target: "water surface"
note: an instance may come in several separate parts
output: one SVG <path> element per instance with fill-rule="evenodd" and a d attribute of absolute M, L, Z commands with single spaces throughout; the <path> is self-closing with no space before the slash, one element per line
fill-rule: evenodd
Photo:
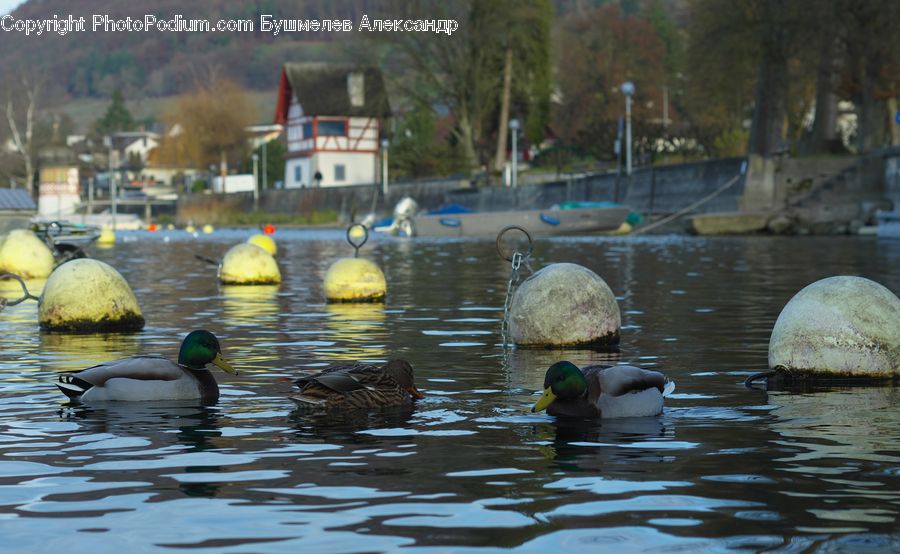
<path fill-rule="evenodd" d="M 0 526 L 4 551 L 17 552 L 152 552 L 497 552 L 581 552 L 603 548 L 626 552 L 676 548 L 686 551 L 884 551 L 900 549 L 897 521 L 900 498 L 900 399 L 896 388 L 866 388 L 799 394 L 747 390 L 740 384 L 748 374 L 765 369 L 769 332 L 781 308 L 796 291 L 814 280 L 836 274 L 862 275 L 900 291 L 900 242 L 853 238 L 558 238 L 539 241 L 531 264 L 535 269 L 552 262 L 577 262 L 601 274 L 618 296 L 623 320 L 621 352 L 514 350 L 504 355 L 499 329 L 510 266 L 496 255 L 492 241 L 438 241 L 373 238 L 361 252 L 383 266 L 390 287 L 385 305 L 325 305 L 320 280 L 331 262 L 353 252 L 336 230 L 278 232 L 283 284 L 273 287 L 222 287 L 196 253 L 216 259 L 250 232 L 227 231 L 194 238 L 184 233 L 124 234 L 113 249 L 94 249 L 94 256 L 115 265 L 131 283 L 147 318 L 145 331 L 132 335 L 55 335 L 38 333 L 34 302 L 0 311 Z M 199 327 L 216 332 L 240 376 L 218 374 L 223 396 L 214 407 L 189 403 L 70 406 L 51 383 L 59 373 L 142 352 L 175 356 L 182 334 Z M 562 422 L 529 411 L 548 365 L 562 358 L 581 364 L 615 360 L 662 370 L 678 383 L 661 417 L 588 422 Z M 393 355 L 410 359 L 426 398 L 408 410 L 323 416 L 296 412 L 290 399 L 290 378 L 338 360 L 381 361 Z"/>

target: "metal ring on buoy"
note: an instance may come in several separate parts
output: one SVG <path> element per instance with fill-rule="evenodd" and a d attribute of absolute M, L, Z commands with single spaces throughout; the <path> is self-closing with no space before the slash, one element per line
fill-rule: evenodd
<path fill-rule="evenodd" d="M 346 237 L 348 242 L 355 250 L 355 256 L 358 257 L 358 252 L 361 247 L 367 242 L 368 238 L 368 230 L 366 226 L 359 223 L 354 223 L 349 226 L 346 233 Z M 363 236 L 362 241 L 356 244 L 353 239 L 353 230 L 357 227 L 362 228 Z"/>
<path fill-rule="evenodd" d="M 496 242 L 496 246 L 498 254 L 501 258 L 509 262 L 513 261 L 512 256 L 505 255 L 501 247 L 501 241 L 503 236 L 508 232 L 514 230 L 522 231 L 527 239 L 528 243 L 528 249 L 524 256 L 524 259 L 530 257 L 533 251 L 533 242 L 531 236 L 526 229 L 517 225 L 511 225 L 501 229 L 497 236 Z"/>

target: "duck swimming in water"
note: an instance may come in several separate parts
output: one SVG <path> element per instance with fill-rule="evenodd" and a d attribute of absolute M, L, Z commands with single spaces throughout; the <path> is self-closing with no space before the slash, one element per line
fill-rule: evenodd
<path fill-rule="evenodd" d="M 57 386 L 70 400 L 76 402 L 182 400 L 200 399 L 205 402 L 215 402 L 219 396 L 217 381 L 205 365 L 211 363 L 231 374 L 237 374 L 236 370 L 223 358 L 218 340 L 212 333 L 204 330 L 197 330 L 188 334 L 181 344 L 177 364 L 164 357 L 154 355 L 134 356 L 97 365 L 76 373 L 59 376 Z"/>
<path fill-rule="evenodd" d="M 628 365 L 605 366 L 601 365 L 586 366 L 580 369 L 571 362 L 561 361 L 550 366 L 545 375 L 543 394 L 532 409 L 532 413 L 546 409 L 549 415 L 568 417 L 615 418 L 654 416 L 662 412 L 664 397 L 674 391 L 675 384 L 659 372 L 647 370 Z"/>
<path fill-rule="evenodd" d="M 316 374 L 298 379 L 294 382 L 300 389 L 299 394 L 290 398 L 300 407 L 306 409 L 367 409 L 409 405 L 413 399 L 419 399 L 425 396 L 415 387 L 412 366 L 406 360 L 396 359 L 381 365 L 364 364 L 338 365 L 332 366 Z"/>

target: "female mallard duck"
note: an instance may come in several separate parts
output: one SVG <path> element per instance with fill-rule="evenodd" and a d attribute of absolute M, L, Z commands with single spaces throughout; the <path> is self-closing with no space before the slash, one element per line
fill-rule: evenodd
<path fill-rule="evenodd" d="M 606 366 L 594 365 L 580 369 L 570 362 L 562 361 L 551 365 L 545 376 L 543 394 L 531 410 L 535 412 L 546 409 L 549 415 L 568 417 L 592 417 L 613 418 L 654 416 L 662 412 L 664 398 L 674 390 L 675 384 L 661 373 L 627 365 Z"/>
<path fill-rule="evenodd" d="M 368 409 L 407 405 L 413 398 L 419 399 L 425 396 L 415 388 L 412 368 L 408 361 L 397 359 L 381 365 L 357 364 L 332 366 L 314 375 L 298 379 L 294 382 L 301 390 L 297 396 L 290 397 L 302 408 L 311 409 Z"/>
<path fill-rule="evenodd" d="M 200 399 L 205 402 L 215 402 L 219 396 L 219 390 L 215 378 L 205 366 L 211 362 L 228 373 L 237 374 L 236 370 L 222 356 L 218 340 L 211 332 L 198 330 L 188 334 L 182 342 L 177 364 L 161 356 L 134 356 L 97 365 L 77 373 L 60 376 L 57 386 L 71 401 L 140 401 Z"/>

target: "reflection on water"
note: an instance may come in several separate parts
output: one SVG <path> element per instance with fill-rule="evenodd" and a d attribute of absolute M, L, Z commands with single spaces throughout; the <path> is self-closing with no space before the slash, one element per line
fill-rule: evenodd
<path fill-rule="evenodd" d="M 325 327 L 329 332 L 330 339 L 334 341 L 333 345 L 319 347 L 315 351 L 324 358 L 339 361 L 382 361 L 388 356 L 385 346 L 388 334 L 385 328 L 385 305 L 376 303 L 329 303 L 325 307 L 328 316 L 324 321 Z"/>
<path fill-rule="evenodd" d="M 39 333 L 41 356 L 47 361 L 46 366 L 50 369 L 61 372 L 81 370 L 91 366 L 125 357 L 136 355 L 140 353 L 141 344 L 138 336 L 131 334 L 77 334 Z"/>
<path fill-rule="evenodd" d="M 270 325 L 277 324 L 279 309 L 276 296 L 279 290 L 279 285 L 267 285 L 245 286 L 223 285 L 221 289 L 223 298 L 224 323 L 228 326 L 232 327 Z"/>
<path fill-rule="evenodd" d="M 892 448 L 892 441 L 885 442 L 885 436 L 900 436 L 900 390 L 894 386 L 846 388 L 823 392 L 803 393 L 769 392 L 769 403 L 777 407 L 771 412 L 777 419 L 771 427 L 794 446 L 805 448 L 808 452 L 799 453 L 777 460 L 791 463 L 826 459 L 853 459 L 900 464 L 900 453 Z"/>
<path fill-rule="evenodd" d="M 537 241 L 532 267 L 563 261 L 581 263 L 601 275 L 619 296 L 623 319 L 622 344 L 616 355 L 582 350 L 502 350 L 499 332 L 509 264 L 496 257 L 492 241 L 421 241 L 372 236 L 364 254 L 384 269 L 390 287 L 386 304 L 322 304 L 321 273 L 346 248 L 343 231 L 286 232 L 279 239 L 284 282 L 278 287 L 221 287 L 194 253 L 214 258 L 253 232 L 244 229 L 194 237 L 173 233 L 169 241 L 141 232 L 93 255 L 117 268 L 134 288 L 148 325 L 135 335 L 51 335 L 38 332 L 34 301 L 0 311 L 0 508 L 5 550 L 36 553 L 75 543 L 83 551 L 199 549 L 217 552 L 450 552 L 697 551 L 895 551 L 900 543 L 896 529 L 900 468 L 897 388 L 864 388 L 797 394 L 744 389 L 745 376 L 765 368 L 769 331 L 784 303 L 807 283 L 831 274 L 860 274 L 900 291 L 900 246 L 858 239 L 744 239 L 563 237 Z M 189 402 L 69 407 L 51 383 L 61 372 L 144 351 L 175 357 L 183 334 L 196 327 L 212 330 L 241 374 L 235 377 L 216 372 L 223 393 L 217 405 L 205 407 Z M 660 417 L 597 421 L 564 421 L 529 412 L 548 366 L 563 358 L 582 365 L 624 362 L 662 370 L 679 384 Z M 409 408 L 365 413 L 313 414 L 297 411 L 289 398 L 294 377 L 336 361 L 383 360 L 397 355 L 411 360 L 425 397 Z"/>

